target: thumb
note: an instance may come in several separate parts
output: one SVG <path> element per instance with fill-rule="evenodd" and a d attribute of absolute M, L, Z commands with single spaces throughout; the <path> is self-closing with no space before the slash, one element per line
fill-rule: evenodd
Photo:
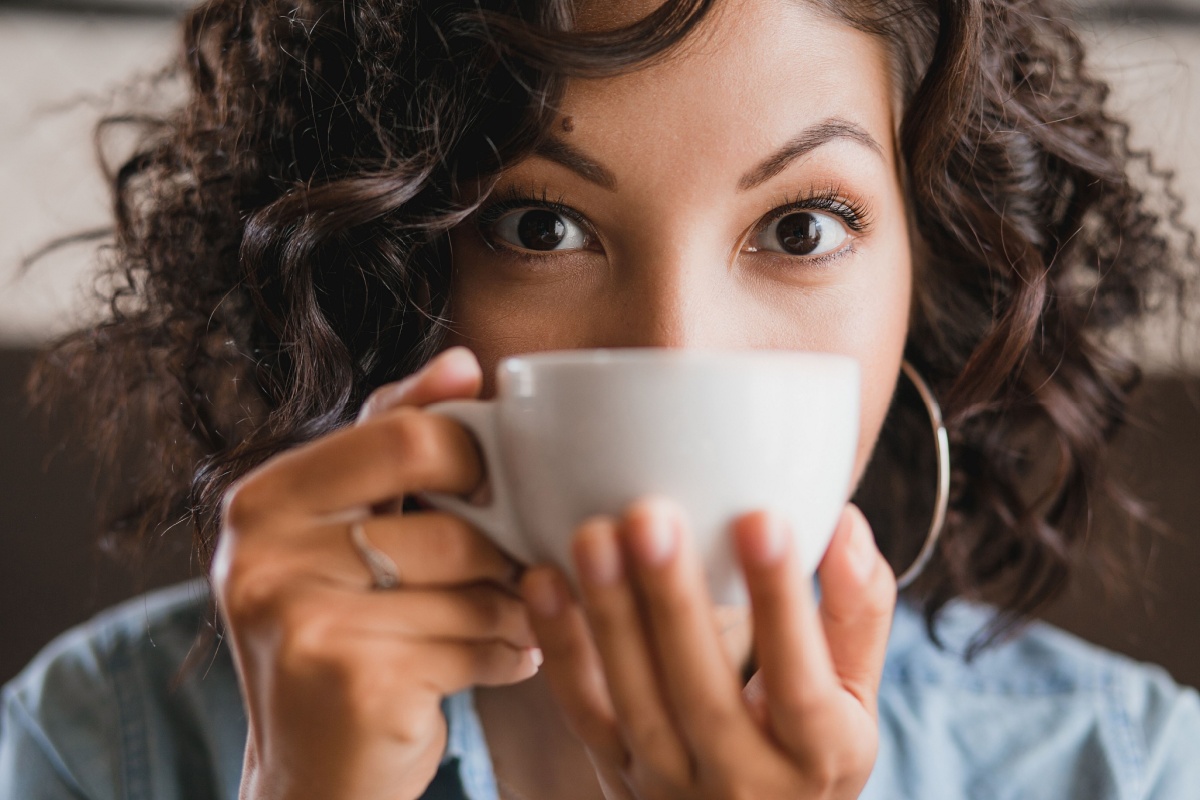
<path fill-rule="evenodd" d="M 482 384 L 482 372 L 478 361 L 473 353 L 465 347 L 455 346 L 439 353 L 420 369 L 402 380 L 381 386 L 372 393 L 359 411 L 356 424 L 360 424 L 388 410 L 401 406 L 423 406 L 440 401 L 454 399 L 468 399 L 478 397 Z"/>
<path fill-rule="evenodd" d="M 870 526 L 858 508 L 851 504 L 846 507 L 819 571 L 821 590 L 820 613 L 834 667 L 844 687 L 857 696 L 872 713 L 881 676 L 896 598 L 896 580 L 876 546 Z"/>

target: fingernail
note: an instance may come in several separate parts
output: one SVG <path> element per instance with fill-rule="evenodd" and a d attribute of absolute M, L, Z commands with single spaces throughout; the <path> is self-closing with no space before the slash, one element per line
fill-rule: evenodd
<path fill-rule="evenodd" d="M 536 647 L 529 648 L 529 654 L 534 666 L 535 670 L 540 668 L 540 667 L 544 662 L 544 656 L 542 650 Z"/>
<path fill-rule="evenodd" d="M 407 393 L 414 377 L 410 376 L 397 382 L 385 385 L 376 390 L 361 407 L 357 415 L 357 420 L 361 422 L 371 416 L 389 409 L 402 400 Z"/>
<path fill-rule="evenodd" d="M 744 545 L 743 554 L 752 565 L 763 567 L 770 566 L 778 562 L 782 556 L 791 533 L 785 521 L 774 515 L 767 515 L 756 528 L 753 536 L 743 538 Z"/>
<path fill-rule="evenodd" d="M 865 583 L 871 576 L 878 562 L 878 551 L 872 534 L 868 525 L 862 519 L 856 519 L 851 522 L 852 527 L 850 539 L 848 543 L 848 555 L 851 567 L 860 582 Z"/>
<path fill-rule="evenodd" d="M 561 598 L 556 581 L 552 573 L 548 571 L 538 571 L 527 577 L 525 586 L 527 602 L 536 615 L 543 618 L 552 618 L 558 614 L 562 606 Z"/>
<path fill-rule="evenodd" d="M 578 565 L 585 580 L 596 586 L 607 586 L 617 583 L 623 577 L 623 568 L 622 559 L 613 524 L 607 520 L 602 522 L 586 523 L 579 536 L 578 545 Z"/>
<path fill-rule="evenodd" d="M 668 503 L 656 499 L 642 502 L 637 509 L 632 521 L 635 526 L 632 539 L 632 548 L 640 560 L 647 565 L 656 566 L 664 563 L 675 553 L 678 537 L 677 515 Z"/>
<path fill-rule="evenodd" d="M 474 371 L 475 363 L 475 358 L 473 354 L 467 347 L 459 345 L 447 349 L 438 356 L 438 360 L 442 369 L 450 369 L 455 372 L 461 372 Z"/>

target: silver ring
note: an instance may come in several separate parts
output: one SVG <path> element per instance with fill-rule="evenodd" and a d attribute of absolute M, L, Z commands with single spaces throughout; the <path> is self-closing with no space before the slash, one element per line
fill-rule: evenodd
<path fill-rule="evenodd" d="M 352 545 L 371 574 L 372 582 L 372 588 L 376 590 L 390 590 L 399 587 L 401 582 L 398 567 L 393 559 L 375 546 L 367 539 L 362 522 L 353 522 L 350 527 L 350 537 Z"/>

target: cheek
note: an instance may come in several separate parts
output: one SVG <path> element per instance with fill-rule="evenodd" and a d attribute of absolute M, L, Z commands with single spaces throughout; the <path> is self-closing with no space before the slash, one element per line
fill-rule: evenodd
<path fill-rule="evenodd" d="M 856 456 L 852 484 L 856 486 L 860 480 L 876 444 L 897 384 L 903 352 L 904 335 L 900 331 L 894 341 L 895 347 L 884 345 L 877 349 L 870 360 L 859 358 L 863 371 L 862 409 L 859 440 Z"/>
<path fill-rule="evenodd" d="M 905 256 L 903 269 L 890 289 L 893 302 L 872 303 L 871 315 L 863 318 L 870 320 L 849 337 L 846 350 L 859 361 L 862 371 L 862 405 L 859 443 L 855 460 L 854 485 L 858 484 L 877 441 L 897 384 L 907 335 L 911 292 L 911 273 L 909 267 L 909 259 Z"/>
<path fill-rule="evenodd" d="M 506 356 L 536 351 L 588 346 L 586 342 L 577 342 L 568 334 L 564 336 L 562 315 L 557 312 L 563 305 L 564 287 L 552 285 L 525 287 L 507 277 L 492 255 L 473 234 L 460 230 L 451 231 L 451 245 L 454 258 L 448 315 L 451 323 L 447 330 L 444 346 L 466 345 L 480 361 L 484 379 L 481 395 L 486 399 L 494 394 L 496 364 Z"/>

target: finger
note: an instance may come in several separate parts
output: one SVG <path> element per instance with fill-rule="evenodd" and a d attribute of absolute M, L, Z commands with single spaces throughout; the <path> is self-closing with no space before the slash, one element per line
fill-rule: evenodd
<path fill-rule="evenodd" d="M 397 639 L 367 642 L 343 633 L 331 639 L 325 646 L 341 651 L 343 660 L 361 664 L 370 660 L 394 664 L 397 686 L 394 695 L 401 697 L 415 686 L 447 696 L 475 686 L 504 686 L 527 680 L 538 672 L 541 661 L 540 651 L 536 648 L 516 648 L 505 642 L 494 640 L 442 640 L 422 642 L 416 645 L 409 641 Z M 382 694 L 377 700 L 385 704 L 390 695 Z M 321 654 L 318 659 L 329 660 L 329 654 Z M 387 685 L 380 685 L 376 690 L 387 689 Z"/>
<path fill-rule="evenodd" d="M 662 674 L 670 678 L 663 683 L 675 720 L 701 762 L 723 754 L 723 744 L 750 733 L 750 722 L 742 700 L 740 682 L 721 642 L 701 563 L 677 507 L 664 500 L 653 498 L 635 503 L 624 517 L 621 530 L 633 568 L 635 587 L 649 621 L 652 649 Z"/>
<path fill-rule="evenodd" d="M 474 398 L 478 395 L 482 384 L 482 373 L 478 361 L 473 353 L 465 347 L 455 346 L 439 353 L 418 371 L 400 381 L 387 384 L 375 390 L 360 409 L 357 420 L 358 424 L 400 405 L 424 406 L 441 400 Z"/>
<path fill-rule="evenodd" d="M 634 758 L 633 769 L 647 768 L 657 776 L 690 777 L 691 763 L 665 702 L 661 686 L 662 678 L 657 672 L 635 593 L 629 582 L 615 522 L 608 518 L 593 518 L 581 526 L 573 543 L 573 553 L 582 588 L 586 616 L 601 660 L 620 729 L 628 751 Z"/>
<path fill-rule="evenodd" d="M 369 517 L 361 522 L 367 540 L 395 562 L 401 583 L 407 588 L 460 586 L 488 580 L 515 592 L 521 567 L 469 524 L 459 518 L 445 512 L 412 512 L 404 515 L 382 515 Z M 323 575 L 336 576 L 350 586 L 367 587 L 371 585 L 370 575 L 357 551 L 350 544 L 345 524 L 323 526 L 314 536 L 320 540 L 314 567 Z"/>
<path fill-rule="evenodd" d="M 755 655 L 766 695 L 770 729 L 782 745 L 794 754 L 808 751 L 812 722 L 828 710 L 830 701 L 839 687 L 817 610 L 810 576 L 801 569 L 799 554 L 784 522 L 762 511 L 735 520 L 733 532 L 737 551 L 747 580 L 754 623 Z"/>
<path fill-rule="evenodd" d="M 521 593 L 528 607 L 535 635 L 545 658 L 542 671 L 572 731 L 600 760 L 611 768 L 625 768 L 627 756 L 617 725 L 615 712 L 609 695 L 599 654 L 593 642 L 582 610 L 572 597 L 561 573 L 553 566 L 541 565 L 528 569 L 521 581 Z"/>
<path fill-rule="evenodd" d="M 525 605 L 521 600 L 495 587 L 483 584 L 454 590 L 400 590 L 365 593 L 329 588 L 314 590 L 308 586 L 302 598 L 297 594 L 285 599 L 286 605 L 278 615 L 283 628 L 308 631 L 307 635 L 317 640 L 335 633 L 346 633 L 360 638 L 403 639 L 425 642 L 436 641 L 499 641 L 518 649 L 536 647 L 536 642 Z"/>
<path fill-rule="evenodd" d="M 428 658 L 430 681 L 444 697 L 474 686 L 504 686 L 527 680 L 538 672 L 543 659 L 537 647 L 516 648 L 503 641 L 484 641 L 462 642 L 429 642 L 422 651 L 422 658 Z"/>
<path fill-rule="evenodd" d="M 469 434 L 456 422 L 444 416 L 404 407 L 385 413 L 361 425 L 336 432 L 282 454 L 239 481 L 226 497 L 225 516 L 236 527 L 262 514 L 287 515 L 292 518 L 331 514 L 371 506 L 417 491 L 440 491 L 466 495 L 481 481 L 482 470 L 476 448 Z"/>
<path fill-rule="evenodd" d="M 881 677 L 896 599 L 896 584 L 894 576 L 877 548 L 869 524 L 857 507 L 848 504 L 819 569 L 822 590 L 820 613 L 835 671 L 846 690 L 854 694 L 871 714 L 875 714 L 877 692 Z"/>

